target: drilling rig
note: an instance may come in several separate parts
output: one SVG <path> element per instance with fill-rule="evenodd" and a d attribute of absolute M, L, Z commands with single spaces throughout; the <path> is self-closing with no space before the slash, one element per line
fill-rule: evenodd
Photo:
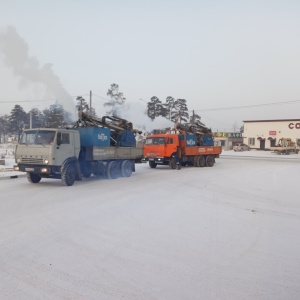
<path fill-rule="evenodd" d="M 202 167 L 206 166 L 211 167 L 215 164 L 215 158 L 218 158 L 222 151 L 221 146 L 214 146 L 214 142 L 211 131 L 202 122 L 195 123 L 177 124 L 175 129 L 166 131 L 163 133 L 152 134 L 147 136 L 144 146 L 144 154 L 143 163 L 148 161 L 151 168 L 155 168 L 159 165 L 168 165 L 173 169 L 178 168 L 178 165 L 186 166 L 190 165 L 198 167 Z"/>
<path fill-rule="evenodd" d="M 143 155 L 143 149 L 136 146 L 135 134 L 140 131 L 133 129 L 132 123 L 124 119 L 113 116 L 106 116 L 99 118 L 88 113 L 80 109 L 78 113 L 78 120 L 72 128 L 41 128 L 24 130 L 15 151 L 15 160 L 17 164 L 14 169 L 18 171 L 26 172 L 28 181 L 32 183 L 38 183 L 43 178 L 48 178 L 61 179 L 62 183 L 67 186 L 72 186 L 76 180 L 81 180 L 85 177 L 96 176 L 114 179 L 121 176 L 128 177 L 135 171 L 135 164 L 140 163 Z"/>

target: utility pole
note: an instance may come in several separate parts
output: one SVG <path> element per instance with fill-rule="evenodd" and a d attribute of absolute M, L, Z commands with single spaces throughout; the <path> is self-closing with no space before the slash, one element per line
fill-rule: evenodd
<path fill-rule="evenodd" d="M 192 116 L 192 122 L 191 122 L 194 126 L 195 122 L 195 114 L 193 109 Z"/>
<path fill-rule="evenodd" d="M 90 91 L 90 112 L 92 108 L 92 91 Z"/>
<path fill-rule="evenodd" d="M 29 128 L 32 129 L 32 110 L 30 110 L 30 124 Z"/>

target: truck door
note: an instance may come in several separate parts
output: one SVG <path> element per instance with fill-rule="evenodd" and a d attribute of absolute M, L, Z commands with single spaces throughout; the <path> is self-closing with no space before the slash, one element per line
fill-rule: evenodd
<path fill-rule="evenodd" d="M 177 146 L 179 146 L 178 139 L 174 136 L 169 136 L 168 138 L 167 136 L 166 145 L 167 147 L 166 152 L 166 156 L 169 157 L 174 153 L 177 151 Z"/>
<path fill-rule="evenodd" d="M 61 165 L 67 158 L 76 156 L 75 151 L 74 141 L 74 137 L 73 132 L 58 131 L 57 136 L 57 141 L 56 160 L 56 164 Z"/>

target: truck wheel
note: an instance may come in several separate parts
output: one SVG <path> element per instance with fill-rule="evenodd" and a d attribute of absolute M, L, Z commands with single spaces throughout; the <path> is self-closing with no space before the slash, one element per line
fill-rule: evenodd
<path fill-rule="evenodd" d="M 132 174 L 132 162 L 129 160 L 124 160 L 121 165 L 121 173 L 123 177 L 130 177 Z"/>
<path fill-rule="evenodd" d="M 27 180 L 31 183 L 39 183 L 41 179 L 41 176 L 37 174 L 33 173 L 29 173 L 29 171 L 26 176 L 27 176 Z"/>
<path fill-rule="evenodd" d="M 75 168 L 73 164 L 67 164 L 62 171 L 61 178 L 63 184 L 67 186 L 72 186 L 74 184 L 75 180 Z"/>
<path fill-rule="evenodd" d="M 80 164 L 81 168 L 81 172 L 83 177 L 87 178 L 91 176 L 93 170 L 92 165 L 90 162 L 85 162 Z"/>
<path fill-rule="evenodd" d="M 198 167 L 199 167 L 198 162 L 199 156 L 194 156 L 193 159 L 193 166 Z"/>
<path fill-rule="evenodd" d="M 173 156 L 170 160 L 169 165 L 172 169 L 176 169 L 176 160 Z"/>
<path fill-rule="evenodd" d="M 205 156 L 200 155 L 198 159 L 197 166 L 200 167 L 204 167 L 206 164 L 206 160 Z"/>
<path fill-rule="evenodd" d="M 96 162 L 94 165 L 93 170 L 93 174 L 96 176 L 104 176 L 106 172 L 104 163 L 102 162 Z"/>
<path fill-rule="evenodd" d="M 208 167 L 212 167 L 214 165 L 215 161 L 214 157 L 210 155 L 208 156 L 207 156 L 206 160 L 206 164 Z"/>
<path fill-rule="evenodd" d="M 116 179 L 118 175 L 118 165 L 116 161 L 110 161 L 107 166 L 107 170 L 106 174 L 108 179 Z"/>
<path fill-rule="evenodd" d="M 157 164 L 153 161 L 149 161 L 149 164 L 150 168 L 156 168 Z"/>

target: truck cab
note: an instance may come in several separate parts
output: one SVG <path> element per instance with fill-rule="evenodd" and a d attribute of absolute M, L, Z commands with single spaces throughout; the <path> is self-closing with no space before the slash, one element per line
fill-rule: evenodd
<path fill-rule="evenodd" d="M 186 144 L 195 145 L 195 140 L 188 138 L 186 134 L 177 130 L 171 130 L 161 134 L 156 134 L 147 136 L 144 146 L 144 161 L 149 161 L 149 167 L 154 168 L 158 165 L 168 165 L 172 168 L 176 168 L 176 158 L 178 154 L 178 150 L 184 156 L 186 151 L 185 146 Z"/>
<path fill-rule="evenodd" d="M 29 181 L 38 182 L 42 177 L 47 178 L 61 178 L 62 167 L 69 161 L 78 159 L 80 148 L 80 139 L 78 130 L 47 128 L 41 129 L 30 129 L 24 130 L 16 147 L 15 156 L 15 161 L 17 164 L 14 169 L 20 171 L 27 172 Z"/>
<path fill-rule="evenodd" d="M 144 146 L 144 157 L 148 157 L 150 161 L 154 159 L 159 163 L 166 164 L 168 164 L 168 162 L 163 160 L 167 157 L 171 157 L 175 152 L 176 154 L 176 150 L 179 145 L 179 138 L 178 134 L 157 134 L 155 135 L 151 135 L 146 138 Z"/>

